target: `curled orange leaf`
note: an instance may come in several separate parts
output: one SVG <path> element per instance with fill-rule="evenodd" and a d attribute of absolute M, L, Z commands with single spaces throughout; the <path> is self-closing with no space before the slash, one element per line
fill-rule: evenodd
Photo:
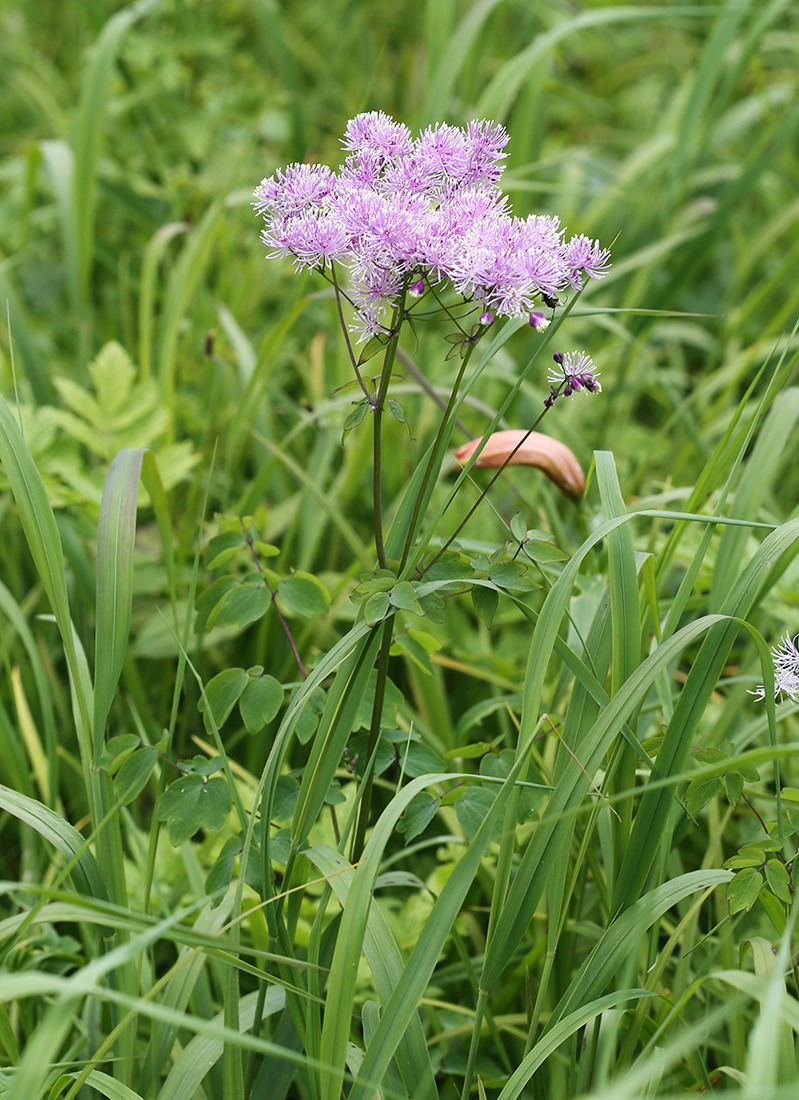
<path fill-rule="evenodd" d="M 519 430 L 507 430 L 492 433 L 474 465 L 483 468 L 497 468 L 503 465 L 517 446 L 518 448 L 509 460 L 508 465 L 526 465 L 538 468 L 568 496 L 576 498 L 583 494 L 585 486 L 585 478 L 581 466 L 570 448 L 561 442 L 538 432 L 527 432 Z M 454 457 L 459 466 L 464 466 L 480 444 L 481 439 L 475 439 L 456 450 Z"/>

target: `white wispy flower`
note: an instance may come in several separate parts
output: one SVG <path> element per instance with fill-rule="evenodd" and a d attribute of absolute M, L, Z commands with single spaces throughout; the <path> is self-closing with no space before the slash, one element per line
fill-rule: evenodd
<path fill-rule="evenodd" d="M 772 654 L 775 670 L 775 698 L 778 702 L 785 696 L 796 702 L 799 697 L 799 648 L 797 644 L 799 640 L 799 634 L 792 637 L 788 633 L 779 645 L 772 650 Z M 756 689 L 748 691 L 761 701 L 765 700 L 765 687 L 761 684 Z"/>

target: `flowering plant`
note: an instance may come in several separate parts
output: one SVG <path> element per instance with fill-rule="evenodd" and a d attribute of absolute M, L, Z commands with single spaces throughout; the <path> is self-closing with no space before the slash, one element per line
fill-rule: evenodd
<path fill-rule="evenodd" d="M 529 312 L 532 326 L 540 331 L 547 324 L 543 314 L 532 309 L 538 300 L 550 305 L 566 287 L 582 289 L 584 275 L 596 280 L 608 269 L 609 251 L 581 234 L 568 240 L 557 217 L 536 215 L 523 219 L 510 215 L 507 198 L 499 188 L 508 136 L 501 124 L 474 120 L 464 130 L 443 124 L 428 128 L 414 140 L 407 128 L 379 111 L 360 115 L 349 122 L 342 143 L 348 154 L 338 175 L 324 165 L 295 164 L 263 181 L 255 191 L 255 207 L 267 223 L 261 237 L 273 256 L 292 256 L 296 267 L 318 269 L 335 283 L 337 262 L 348 268 L 356 317 L 352 327 L 361 342 L 387 332 L 386 317 L 406 295 L 422 298 L 426 281 L 433 287 L 448 281 L 458 294 L 480 308 L 482 324 L 490 324 L 495 316 L 515 318 Z"/>
<path fill-rule="evenodd" d="M 460 385 L 475 348 L 497 318 L 526 319 L 542 340 L 485 437 L 472 450 L 453 492 L 457 491 L 525 377 L 574 304 L 575 298 L 558 313 L 564 291 L 581 292 L 585 278 L 600 279 L 609 267 L 609 250 L 584 235 L 568 237 L 557 216 L 514 217 L 499 186 L 509 137 L 501 124 L 475 120 L 462 129 L 440 123 L 413 137 L 406 126 L 377 111 L 352 118 L 342 140 L 346 156 L 338 172 L 324 165 L 294 164 L 262 181 L 255 191 L 254 209 L 265 221 L 262 237 L 270 258 L 291 257 L 296 270 L 313 269 L 331 284 L 343 335 L 361 397 L 344 423 L 344 436 L 372 413 L 376 574 L 363 576 L 352 598 L 363 601 L 365 622 L 374 630 L 383 623 L 364 784 L 351 856 L 357 860 L 363 847 L 371 793 L 371 764 L 379 738 L 395 611 L 400 610 L 436 618 L 443 604 L 432 571 L 465 523 L 431 556 L 423 557 L 439 514 L 422 535 L 421 527 L 457 414 Z M 434 442 L 424 457 L 386 538 L 382 512 L 382 415 L 386 406 L 404 423 L 404 410 L 387 395 L 403 326 L 438 318 L 455 327 L 445 338 L 451 346 L 446 357 L 462 360 Z M 498 462 L 496 478 L 521 449 L 558 397 L 600 393 L 598 375 L 588 353 L 554 353 L 543 410 L 528 432 L 519 433 Z M 485 579 L 472 581 L 475 610 L 490 625 L 499 588 L 533 589 L 517 556 L 530 542 L 517 522 L 519 546 L 510 562 L 492 562 Z M 383 352 L 380 376 L 369 380 L 362 372 L 363 364 Z M 455 578 L 462 585 L 476 570 L 470 565 Z M 502 339 L 495 341 L 480 365 L 484 366 Z M 345 321 L 345 304 L 354 312 L 349 324 Z"/>

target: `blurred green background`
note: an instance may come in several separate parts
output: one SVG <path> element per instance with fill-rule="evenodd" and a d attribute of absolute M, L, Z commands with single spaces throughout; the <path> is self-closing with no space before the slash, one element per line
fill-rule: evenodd
<path fill-rule="evenodd" d="M 335 392 L 351 379 L 331 300 L 312 276 L 295 277 L 288 262 L 266 261 L 250 203 L 253 186 L 283 164 L 304 159 L 337 164 L 343 126 L 359 110 L 383 109 L 415 129 L 437 120 L 499 119 L 512 134 L 504 182 L 516 212 L 556 212 L 569 228 L 613 244 L 613 269 L 603 282 L 591 285 L 563 333 L 564 346 L 589 350 L 603 375 L 601 400 L 563 402 L 545 429 L 568 443 L 586 468 L 595 448 L 613 449 L 626 499 L 684 501 L 750 379 L 791 327 L 799 305 L 798 11 L 786 1 L 685 5 L 436 0 L 392 3 L 332 0 L 146 0 L 126 7 L 101 0 L 3 1 L 0 13 L 0 300 L 8 300 L 26 435 L 57 512 L 69 565 L 77 627 L 88 639 L 93 612 L 93 551 L 101 487 L 110 460 L 121 446 L 153 446 L 167 484 L 184 567 L 190 566 L 205 487 L 208 511 L 255 512 L 266 539 L 280 542 L 283 568 L 313 569 L 329 582 L 343 623 L 354 613 L 345 596 L 355 569 L 370 567 L 370 443 L 365 429 L 339 442 L 352 394 Z M 437 423 L 437 410 L 416 379 L 447 392 L 455 372 L 437 335 L 423 334 L 411 353 L 418 375 L 405 371 L 397 385 L 416 443 L 393 420 L 388 426 L 385 499 L 389 513 Z M 569 552 L 581 539 L 587 517 L 539 476 L 523 470 L 509 473 L 493 500 L 505 518 L 522 506 L 530 526 L 546 526 Z M 145 529 L 139 540 L 133 654 L 150 678 L 148 659 L 177 653 L 156 608 L 165 591 L 156 542 Z M 444 640 L 459 669 L 481 661 L 500 679 L 517 676 L 523 648 L 513 631 L 479 643 L 454 611 Z M 464 416 L 467 432 L 479 435 L 536 343 L 525 329 L 497 356 Z M 4 579 L 13 592 L 41 601 L 5 495 Z M 762 486 L 761 518 L 783 518 L 793 511 L 799 487 L 796 464 L 785 464 Z M 286 679 L 292 659 L 278 626 L 262 624 L 245 635 L 253 664 L 269 650 L 274 674 Z M 132 660 L 125 671 L 156 731 L 170 703 L 169 668 L 156 672 L 150 701 Z M 507 416 L 507 426 L 529 427 L 547 390 L 543 374 L 526 385 Z M 207 650 L 205 676 L 226 666 L 243 641 L 218 639 Z M 483 509 L 465 533 L 488 542 L 504 537 L 502 525 Z M 479 690 L 474 679 L 449 672 L 446 693 L 466 705 Z M 6 396 L 13 392 L 8 332 L 0 325 L 0 376 Z M 329 644 L 328 626 L 305 627 L 301 642 L 311 653 Z M 439 698 L 437 721 L 454 721 Z"/>

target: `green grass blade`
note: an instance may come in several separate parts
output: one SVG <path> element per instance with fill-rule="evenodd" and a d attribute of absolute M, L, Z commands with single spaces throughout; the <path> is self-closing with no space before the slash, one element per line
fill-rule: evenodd
<path fill-rule="evenodd" d="M 171 432 L 174 433 L 176 356 L 180 326 L 192 295 L 209 262 L 212 248 L 221 223 L 221 215 L 225 208 L 222 200 L 216 200 L 206 211 L 200 221 L 190 234 L 168 279 L 162 322 L 162 330 L 158 355 L 158 375 L 166 409 L 170 417 Z"/>
<path fill-rule="evenodd" d="M 194 1037 L 184 1048 L 170 1070 L 159 1094 L 159 1100 L 192 1100 L 212 1066 L 217 1063 L 223 1052 L 223 1041 L 210 1035 L 201 1034 Z M 239 1022 L 242 1032 L 250 1031 L 253 1023 L 258 993 L 251 993 L 243 996 L 240 1003 Z M 283 1010 L 285 1003 L 285 992 L 277 986 L 271 986 L 267 991 L 263 1009 L 263 1017 L 268 1017 Z M 218 1025 L 223 1025 L 224 1013 L 220 1012 L 210 1023 Z"/>
<path fill-rule="evenodd" d="M 160 227 L 149 241 L 144 251 L 140 284 L 138 317 L 139 321 L 139 371 L 141 380 L 145 381 L 150 378 L 151 372 L 156 284 L 158 269 L 170 241 L 177 235 L 190 229 L 190 224 L 183 222 L 172 222 Z"/>
<path fill-rule="evenodd" d="M 94 703 L 94 759 L 99 759 L 112 700 L 120 677 L 127 648 L 132 610 L 133 588 L 133 551 L 135 538 L 138 490 L 144 450 L 125 449 L 121 450 L 112 463 L 104 483 L 98 527 Z"/>
<path fill-rule="evenodd" d="M 636 559 L 629 525 L 624 524 L 608 535 L 608 554 L 612 634 L 611 690 L 614 695 L 639 665 L 641 657 L 641 636 Z M 627 514 L 612 453 L 601 451 L 594 454 L 598 486 L 604 514 L 610 519 Z M 618 817 L 614 816 L 612 824 L 614 843 L 613 871 L 618 870 L 630 835 L 633 805 L 631 796 L 616 807 Z M 633 787 L 637 754 L 632 746 L 620 742 L 617 749 L 618 759 L 612 782 L 613 792 L 629 790 Z"/>
<path fill-rule="evenodd" d="M 516 96 L 531 72 L 538 67 L 545 64 L 549 53 L 560 41 L 581 30 L 622 22 L 630 22 L 652 19 L 673 19 L 676 15 L 697 17 L 703 14 L 694 7 L 672 6 L 666 9 L 653 9 L 640 6 L 623 5 L 616 8 L 607 8 L 584 12 L 561 21 L 552 29 L 537 36 L 529 46 L 503 65 L 483 92 L 475 109 L 475 116 L 502 120 L 506 118 Z"/>
<path fill-rule="evenodd" d="M 378 905 L 370 905 L 363 945 L 364 954 L 370 967 L 380 1001 L 385 1009 L 402 976 L 404 961 L 386 920 Z M 436 1096 L 436 1091 L 431 1062 L 419 1013 L 415 1010 L 397 1049 L 396 1059 L 404 1085 L 411 1096 Z M 343 908 L 346 904 L 354 874 L 342 855 L 331 848 L 317 846 L 303 852 L 323 874 L 329 877 L 329 883 Z"/>
<path fill-rule="evenodd" d="M 788 443 L 799 414 L 799 388 L 791 387 L 778 398 L 771 409 L 750 457 L 746 461 L 744 471 L 729 514 L 738 518 L 756 518 L 779 470 L 788 457 Z M 744 555 L 747 536 L 745 529 L 728 527 L 723 531 L 717 552 L 711 585 L 709 607 L 713 612 L 721 607 L 737 573 Z"/>
<path fill-rule="evenodd" d="M 624 1002 L 630 1002 L 653 996 L 649 991 L 637 989 L 621 989 L 589 1002 L 558 1022 L 535 1046 L 523 1060 L 499 1094 L 498 1100 L 517 1100 L 536 1071 L 561 1045 L 567 1039 L 602 1013 Z"/>
<path fill-rule="evenodd" d="M 746 617 L 756 600 L 763 596 L 762 585 L 772 566 L 786 551 L 799 552 L 799 518 L 783 525 L 769 535 L 742 572 L 722 605 L 722 613 L 729 618 L 715 626 L 703 643 L 689 673 L 665 735 L 652 776 L 652 780 L 679 774 L 685 765 L 699 720 L 716 685 L 740 626 L 738 620 Z M 632 904 L 639 894 L 657 852 L 673 799 L 673 792 L 662 789 L 644 792 L 619 878 L 619 892 L 614 902 L 616 908 Z"/>
<path fill-rule="evenodd" d="M 74 137 L 74 170 L 72 192 L 72 215 L 74 219 L 74 266 L 70 266 L 69 276 L 79 314 L 85 318 L 88 301 L 88 286 L 92 262 L 97 173 L 103 121 L 108 100 L 107 85 L 119 44 L 124 34 L 137 20 L 160 4 L 161 0 L 138 0 L 110 17 L 99 37 L 89 66 L 78 112 Z"/>
<path fill-rule="evenodd" d="M 88 1084 L 108 1100 L 142 1100 L 140 1094 L 109 1075 L 97 1070 L 91 1070 L 86 1079 Z M 76 1074 L 67 1076 L 78 1076 Z"/>
<path fill-rule="evenodd" d="M 572 826 L 570 818 L 579 811 L 593 776 L 626 720 L 640 703 L 661 669 L 687 645 L 721 621 L 718 616 L 708 616 L 683 628 L 642 663 L 601 713 L 582 745 L 581 758 L 570 760 L 520 863 L 492 941 L 487 950 L 480 987 L 487 991 L 500 976 L 526 931 L 561 847 Z"/>
<path fill-rule="evenodd" d="M 641 943 L 647 930 L 671 908 L 693 893 L 716 884 L 726 884 L 733 876 L 732 871 L 708 869 L 686 873 L 659 886 L 649 892 L 612 922 L 574 977 L 566 993 L 554 1009 L 545 1031 L 550 1030 L 558 1021 L 577 1010 L 581 1004 L 598 995 L 620 970 L 630 953 L 632 945 Z"/>
<path fill-rule="evenodd" d="M 14 495 L 25 535 L 34 563 L 56 619 L 75 688 L 77 703 L 82 721 L 78 724 L 79 737 L 84 730 L 88 739 L 92 728 L 90 703 L 83 686 L 70 616 L 61 540 L 44 484 L 25 443 L 16 420 L 6 402 L 0 397 L 0 456 Z M 87 764 L 92 758 L 91 741 L 83 740 L 81 745 Z"/>
<path fill-rule="evenodd" d="M 67 861 L 77 860 L 70 874 L 75 888 L 79 893 L 104 901 L 108 901 L 108 895 L 95 857 L 87 847 L 85 839 L 61 816 L 40 802 L 5 787 L 0 787 L 0 806 L 11 815 L 25 822 L 56 848 Z"/>
<path fill-rule="evenodd" d="M 58 789 L 59 761 L 52 695 L 46 674 L 42 662 L 42 658 L 21 608 L 6 587 L 0 581 L 0 607 L 20 636 L 28 656 L 36 685 L 44 725 L 47 759 L 48 789 L 50 793 L 50 801 L 53 802 Z"/>
<path fill-rule="evenodd" d="M 355 718 L 368 685 L 383 632 L 376 628 L 363 642 L 338 674 L 328 694 L 327 700 L 303 775 L 291 827 L 292 844 L 298 850 L 305 846 L 310 830 L 322 808 L 337 769 L 340 765 L 344 748 L 351 734 Z"/>
<path fill-rule="evenodd" d="M 488 813 L 447 880 L 426 921 L 415 946 L 380 1020 L 350 1093 L 350 1100 L 365 1100 L 371 1093 L 373 1082 L 382 1080 L 429 982 L 444 946 L 480 865 L 486 845 L 502 818 L 510 795 L 526 763 L 526 753 L 520 753 Z M 365 860 L 371 853 L 368 847 L 375 841 L 375 854 L 379 854 L 385 841 L 385 832 L 397 818 L 397 806 L 405 808 L 408 792 L 422 790 L 424 785 L 441 780 L 441 776 L 429 776 L 409 783 L 381 816 L 364 853 Z M 369 882 L 378 868 L 367 869 L 358 883 L 358 874 L 365 869 L 363 864 L 358 870 L 345 914 L 351 905 L 363 903 L 372 891 Z M 342 959 L 348 954 L 346 947 L 341 953 Z M 343 924 L 340 937 L 346 930 Z M 358 886 L 362 896 L 357 897 Z"/>
<path fill-rule="evenodd" d="M 450 99 L 460 72 L 487 19 L 500 0 L 478 0 L 468 11 L 457 28 L 448 40 L 430 81 L 423 111 L 423 125 L 433 125 L 448 117 L 450 110 Z"/>
<path fill-rule="evenodd" d="M 614 694 L 640 663 L 640 632 L 637 570 L 630 526 L 625 524 L 612 531 L 608 536 L 608 548 L 612 633 L 612 690 Z M 626 515 L 627 511 L 620 489 L 612 452 L 596 452 L 594 456 L 599 490 L 604 514 L 609 519 Z"/>

